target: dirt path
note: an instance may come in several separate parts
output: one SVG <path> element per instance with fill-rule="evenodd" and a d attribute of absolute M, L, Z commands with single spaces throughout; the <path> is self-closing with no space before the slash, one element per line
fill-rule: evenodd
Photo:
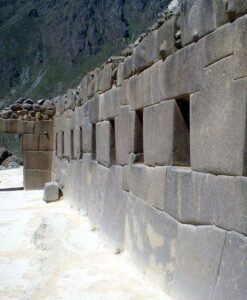
<path fill-rule="evenodd" d="M 124 254 L 115 255 L 113 248 L 102 240 L 98 232 L 91 231 L 87 217 L 81 215 L 67 207 L 63 201 L 47 205 L 42 200 L 42 191 L 29 192 L 19 191 L 17 192 L 0 192 L 0 299 L 40 300 L 48 299 L 52 300 L 61 299 L 72 300 L 77 299 L 88 300 L 136 300 L 151 299 L 155 300 L 168 299 L 159 288 L 153 285 L 135 268 Z"/>

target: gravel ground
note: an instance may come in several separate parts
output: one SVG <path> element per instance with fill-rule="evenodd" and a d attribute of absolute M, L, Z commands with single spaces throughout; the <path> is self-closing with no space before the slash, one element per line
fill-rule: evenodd
<path fill-rule="evenodd" d="M 27 300 L 42 300 L 46 299 L 53 300 L 61 299 L 72 300 L 76 299 L 89 300 L 166 300 L 170 299 L 156 286 L 151 284 L 133 265 L 128 257 L 123 253 L 116 255 L 112 247 L 102 239 L 98 232 L 90 230 L 90 225 L 86 216 L 81 215 L 77 212 L 70 209 L 63 200 L 49 205 L 42 202 L 42 191 L 16 191 L 14 192 L 0 192 L 0 300 L 14 299 Z M 4 181 L 14 184 L 19 184 L 21 178 L 16 175 L 21 170 L 7 170 L 4 175 L 0 170 L 0 177 L 1 185 Z"/>

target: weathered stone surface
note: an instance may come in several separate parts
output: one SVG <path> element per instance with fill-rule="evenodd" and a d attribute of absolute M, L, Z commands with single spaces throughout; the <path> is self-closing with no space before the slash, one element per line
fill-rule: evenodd
<path fill-rule="evenodd" d="M 79 126 L 75 126 L 74 130 L 73 131 L 73 147 L 74 153 L 73 157 L 76 159 L 81 159 L 82 157 L 82 138 L 83 140 L 82 133 L 82 128 Z"/>
<path fill-rule="evenodd" d="M 99 96 L 96 96 L 94 97 L 90 100 L 88 101 L 89 115 L 89 122 L 92 124 L 97 124 L 95 123 L 99 122 Z"/>
<path fill-rule="evenodd" d="M 175 266 L 176 246 L 177 224 L 175 221 L 166 214 L 159 211 L 149 206 L 139 199 L 130 194 L 127 202 L 126 213 L 125 246 L 126 251 L 131 254 L 131 255 L 137 263 L 140 268 L 144 271 L 146 275 L 164 287 L 166 291 L 169 291 L 173 278 Z"/>
<path fill-rule="evenodd" d="M 96 124 L 96 158 L 99 163 L 103 165 L 108 167 L 112 164 L 115 163 L 116 158 L 115 139 L 115 135 L 114 128 L 111 123 L 110 121 L 104 121 Z"/>
<path fill-rule="evenodd" d="M 225 3 L 223 0 L 209 0 L 205 1 L 199 0 L 190 0 L 192 1 L 183 0 L 181 4 L 181 21 L 180 19 L 181 28 L 182 44 L 183 46 L 195 41 L 219 27 L 227 22 L 227 17 Z"/>
<path fill-rule="evenodd" d="M 43 189 L 46 182 L 50 182 L 51 178 L 51 172 L 46 170 L 32 170 L 24 169 L 24 186 L 25 190 L 36 190 Z"/>
<path fill-rule="evenodd" d="M 111 89 L 113 81 L 112 83 L 112 63 L 108 63 L 110 64 L 106 64 L 101 71 L 100 78 L 100 89 L 101 93 L 103 93 L 110 89 Z"/>
<path fill-rule="evenodd" d="M 120 104 L 121 92 L 121 88 L 117 87 L 113 87 L 112 89 L 105 93 L 103 98 L 101 102 L 101 106 L 100 111 L 104 120 L 107 120 L 115 118 L 119 114 Z"/>
<path fill-rule="evenodd" d="M 156 45 L 157 57 L 162 57 L 163 59 L 170 55 L 171 54 L 176 50 L 175 45 L 175 41 L 176 21 L 176 17 L 173 17 L 168 20 L 157 30 L 156 39 Z M 164 53 L 160 54 L 161 45 Z"/>
<path fill-rule="evenodd" d="M 129 160 L 129 154 L 132 152 L 136 153 L 137 150 L 135 146 L 136 146 L 136 137 L 138 133 L 138 125 L 136 119 L 136 113 L 133 111 L 129 111 L 129 106 L 121 106 L 119 116 L 115 118 L 116 142 L 116 160 L 117 164 L 122 165 L 127 165 Z"/>
<path fill-rule="evenodd" d="M 190 45 L 177 51 L 172 55 L 168 57 L 160 66 L 160 80 L 161 96 L 162 100 L 167 99 L 175 98 L 179 98 L 190 94 L 200 90 L 201 85 L 202 81 L 203 59 L 202 45 L 203 41 L 201 39 L 198 43 Z"/>
<path fill-rule="evenodd" d="M 129 192 L 129 166 L 127 165 L 125 166 L 123 166 L 122 169 L 122 190 L 125 190 L 123 191 Z"/>
<path fill-rule="evenodd" d="M 63 132 L 59 132 L 58 134 L 57 132 L 56 139 L 56 153 L 57 157 L 61 159 L 63 157 L 64 149 L 64 134 Z"/>
<path fill-rule="evenodd" d="M 24 133 L 24 126 L 23 121 L 15 119 L 0 119 L 0 132 L 5 133 L 20 133 L 20 134 Z"/>
<path fill-rule="evenodd" d="M 194 186 L 192 186 L 192 172 L 190 168 L 176 167 L 168 167 L 166 177 L 166 186 L 164 198 L 165 198 L 164 209 L 166 212 L 177 220 L 184 223 L 196 223 L 197 219 L 196 218 L 198 211 L 198 207 L 199 199 L 191 197 L 190 193 L 192 189 L 194 192 Z"/>
<path fill-rule="evenodd" d="M 56 201 L 59 199 L 59 186 L 57 182 L 50 182 L 45 184 L 44 189 L 43 200 L 48 203 Z"/>
<path fill-rule="evenodd" d="M 82 126 L 82 120 L 84 116 L 84 106 L 79 106 L 81 107 L 76 107 L 75 110 L 75 125 L 80 126 Z"/>
<path fill-rule="evenodd" d="M 53 125 L 54 125 L 53 121 L 40 121 L 38 122 L 39 121 L 35 122 L 35 128 L 34 133 L 37 134 L 48 134 L 52 136 L 53 134 Z"/>
<path fill-rule="evenodd" d="M 54 146 L 54 135 L 51 136 L 46 134 L 42 134 L 40 135 L 39 136 L 39 151 L 51 151 L 55 149 Z"/>
<path fill-rule="evenodd" d="M 73 147 L 73 131 L 69 130 L 65 130 L 67 131 L 64 131 L 64 150 L 63 157 L 70 160 L 71 159 L 73 158 L 73 152 L 74 154 Z"/>
<path fill-rule="evenodd" d="M 90 153 L 92 152 L 93 134 L 94 134 L 92 124 L 89 123 L 89 117 L 85 117 L 83 118 L 82 133 L 83 138 L 82 143 L 83 149 L 83 153 Z"/>
<path fill-rule="evenodd" d="M 123 63 L 123 77 L 124 79 L 128 79 L 132 74 L 133 57 L 134 56 L 129 56 L 127 57 L 126 57 Z"/>
<path fill-rule="evenodd" d="M 246 15 L 236 20 L 235 24 L 234 45 L 234 79 L 240 78 L 246 76 L 247 76 L 247 62 L 246 58 L 247 54 L 247 33 L 246 35 L 247 29 L 247 15 Z"/>
<path fill-rule="evenodd" d="M 176 263 L 175 273 L 173 282 L 172 295 L 175 299 L 188 300 L 208 300 L 212 297 L 217 278 L 226 236 L 226 232 L 225 231 L 214 226 L 195 226 L 178 224 L 177 240 Z"/>
<path fill-rule="evenodd" d="M 225 246 L 219 271 L 219 275 L 215 289 L 214 294 L 212 298 L 214 300 L 230 300 L 234 299 L 245 300 L 247 293 L 247 238 L 237 233 L 233 232 L 227 233 Z"/>
<path fill-rule="evenodd" d="M 125 223 L 126 203 L 128 196 L 128 194 L 122 190 L 122 167 L 118 166 L 112 166 L 109 173 L 106 183 L 106 187 L 105 191 L 103 207 L 101 219 L 101 230 L 114 244 L 117 249 L 122 250 L 124 249 L 124 241 Z"/>
<path fill-rule="evenodd" d="M 37 134 L 24 134 L 23 136 L 22 143 L 22 147 L 23 151 L 38 151 L 39 149 L 39 135 Z"/>
<path fill-rule="evenodd" d="M 116 86 L 119 86 L 117 87 L 121 86 L 122 83 L 124 79 L 124 71 L 123 73 L 124 69 L 124 64 L 123 62 L 118 65 L 117 73 L 117 77 Z"/>
<path fill-rule="evenodd" d="M 131 77 L 128 81 L 127 94 L 127 98 L 129 102 L 131 108 L 133 106 L 134 108 L 136 101 L 137 103 L 137 75 L 135 75 Z M 132 106 L 131 104 L 132 102 Z"/>
<path fill-rule="evenodd" d="M 153 46 L 156 45 L 157 35 L 157 31 L 152 31 L 138 44 L 136 48 L 134 48 L 133 55 L 133 62 L 132 69 L 134 73 L 139 72 L 148 67 L 155 62 L 158 58 L 156 49 L 157 48 Z"/>
<path fill-rule="evenodd" d="M 51 170 L 52 158 L 52 152 L 46 151 L 25 151 L 23 157 L 24 155 L 24 168 L 26 169 L 45 170 Z"/>
<path fill-rule="evenodd" d="M 62 115 L 61 117 L 56 117 L 54 121 L 55 131 L 57 133 L 63 131 L 64 131 L 65 127 L 65 119 Z"/>
<path fill-rule="evenodd" d="M 179 165 L 188 165 L 189 161 L 189 130 L 181 112 L 175 100 L 170 100 L 144 109 L 144 160 L 145 164 L 152 166 L 159 165 L 168 165 L 172 164 Z"/>
<path fill-rule="evenodd" d="M 235 175 L 241 175 L 246 174 L 245 152 L 246 142 L 246 119 L 247 81 L 243 79 L 236 81 L 231 81 L 233 62 L 231 58 L 225 58 L 204 70 L 204 78 L 200 93 L 196 93 L 191 96 L 191 125 L 190 129 L 191 141 L 191 160 L 192 169 L 194 170 L 216 174 Z"/>
<path fill-rule="evenodd" d="M 160 72 L 160 67 L 163 62 L 160 60 L 157 62 L 149 68 L 150 76 L 149 74 L 150 84 L 150 100 L 152 104 L 158 103 L 166 99 L 162 99 L 161 93 L 161 89 Z"/>
<path fill-rule="evenodd" d="M 124 80 L 122 83 L 121 87 L 120 96 L 120 105 L 127 105 L 129 104 L 128 95 L 128 80 Z"/>
<path fill-rule="evenodd" d="M 245 14 L 246 12 L 247 14 L 247 4 L 246 0 L 228 0 L 227 12 L 230 20 L 236 19 L 235 18 Z"/>
<path fill-rule="evenodd" d="M 204 66 L 208 66 L 213 63 L 225 57 L 233 54 L 234 50 L 234 25 L 230 23 L 228 23 L 207 36 L 203 39 L 203 45 L 204 49 L 203 51 L 205 59 Z"/>
<path fill-rule="evenodd" d="M 24 130 L 23 128 L 24 133 L 29 134 L 34 133 L 35 125 L 37 122 L 31 121 L 25 121 L 23 122 Z"/>
<path fill-rule="evenodd" d="M 167 178 L 167 167 L 154 167 L 152 171 L 151 182 L 148 193 L 149 198 L 148 201 L 151 205 L 160 210 L 164 211 L 166 206 L 166 200 Z"/>
<path fill-rule="evenodd" d="M 88 87 L 90 83 L 90 75 L 87 73 L 83 78 L 80 84 L 80 96 L 82 100 L 83 104 L 84 103 L 88 100 Z"/>

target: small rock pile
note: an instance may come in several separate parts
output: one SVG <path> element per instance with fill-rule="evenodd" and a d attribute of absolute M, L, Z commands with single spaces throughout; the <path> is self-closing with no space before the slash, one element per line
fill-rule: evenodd
<path fill-rule="evenodd" d="M 39 121 L 52 119 L 55 113 L 55 107 L 54 103 L 50 100 L 47 100 L 43 99 L 39 100 L 35 103 L 33 100 L 22 97 L 22 98 L 18 99 L 15 103 L 4 109 L 0 112 L 0 117 L 4 119 L 19 119 L 25 121 L 34 121 L 39 120 Z"/>

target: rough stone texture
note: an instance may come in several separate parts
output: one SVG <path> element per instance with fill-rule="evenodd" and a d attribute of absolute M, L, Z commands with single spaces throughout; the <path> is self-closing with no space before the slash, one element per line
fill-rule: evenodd
<path fill-rule="evenodd" d="M 127 96 L 128 101 L 129 100 L 130 107 L 134 106 L 137 101 L 136 98 L 137 100 L 137 81 L 138 76 L 136 75 L 135 75 L 131 77 L 128 81 Z"/>
<path fill-rule="evenodd" d="M 203 42 L 205 62 L 204 61 L 204 66 L 208 66 L 213 63 L 225 57 L 233 54 L 234 52 L 234 25 L 229 23 L 217 29 L 212 33 L 204 38 Z"/>
<path fill-rule="evenodd" d="M 40 135 L 39 136 L 39 151 L 51 151 L 55 149 L 54 146 L 54 139 L 53 137 L 54 135 L 51 136 L 46 134 L 42 134 Z"/>
<path fill-rule="evenodd" d="M 246 33 L 247 29 L 247 15 L 246 15 L 241 18 L 237 20 L 236 20 L 235 24 L 234 45 L 234 79 L 240 78 L 246 76 L 247 76 L 247 62 L 246 58 L 247 54 L 247 37 Z"/>
<path fill-rule="evenodd" d="M 113 87 L 111 90 L 105 93 L 101 103 L 101 113 L 103 117 L 104 120 L 107 120 L 112 119 L 117 116 L 118 116 L 120 107 L 120 97 L 121 89 L 119 88 Z"/>
<path fill-rule="evenodd" d="M 129 105 L 128 94 L 127 90 L 129 86 L 129 82 L 128 80 L 124 80 L 122 83 L 120 94 L 120 105 Z"/>
<path fill-rule="evenodd" d="M 140 268 L 144 271 L 146 275 L 162 285 L 168 292 L 172 283 L 175 266 L 176 248 L 177 223 L 166 214 L 159 211 L 149 206 L 137 198 L 130 194 L 127 202 L 126 213 L 125 237 L 126 251 L 132 255 Z"/>
<path fill-rule="evenodd" d="M 181 24 L 181 28 L 182 44 L 183 46 L 197 40 L 198 39 L 209 33 L 227 22 L 227 17 L 224 0 L 209 0 L 205 1 L 199 0 L 194 0 L 186 1 L 188 0 L 183 0 L 181 4 L 181 18 L 180 22 Z"/>
<path fill-rule="evenodd" d="M 64 150 L 63 157 L 70 160 L 71 159 L 73 158 L 73 152 L 74 154 L 73 147 L 73 131 L 69 130 L 66 130 L 64 133 Z"/>
<path fill-rule="evenodd" d="M 129 192 L 129 166 L 127 165 L 128 166 L 123 166 L 122 169 L 122 190 L 128 192 Z"/>
<path fill-rule="evenodd" d="M 124 79 L 124 63 L 120 63 L 118 66 L 117 73 L 117 79 L 116 84 L 118 87 L 121 86 Z"/>
<path fill-rule="evenodd" d="M 93 128 L 91 124 L 89 122 L 89 117 L 84 117 L 82 123 L 83 123 L 82 128 L 82 132 L 83 138 L 82 143 L 83 149 L 83 153 L 90 153 L 92 152 L 92 148 L 93 134 Z"/>
<path fill-rule="evenodd" d="M 102 121 L 104 122 L 97 123 L 96 126 L 96 158 L 99 163 L 103 165 L 108 167 L 112 164 L 115 163 L 116 158 L 115 137 L 114 127 L 112 125 L 110 121 Z"/>
<path fill-rule="evenodd" d="M 52 154 L 52 152 L 46 151 L 25 151 L 23 157 L 24 155 L 24 168 L 26 169 L 45 170 L 51 170 Z"/>
<path fill-rule="evenodd" d="M 123 67 L 123 77 L 124 79 L 128 79 L 132 74 L 133 57 L 134 56 L 129 56 L 127 57 L 126 57 L 123 64 L 124 64 Z"/>
<path fill-rule="evenodd" d="M 177 240 L 176 263 L 175 273 L 173 282 L 172 295 L 175 299 L 186 300 L 208 300 L 212 297 L 217 278 L 226 236 L 226 232 L 214 226 L 199 226 L 183 225 L 179 224 L 178 227 Z"/>
<path fill-rule="evenodd" d="M 116 160 L 117 164 L 122 165 L 127 165 L 129 160 L 129 154 L 132 152 L 136 153 L 137 149 L 136 148 L 136 141 L 138 133 L 138 124 L 136 120 L 136 113 L 133 111 L 129 111 L 129 106 L 121 106 L 119 116 L 115 118 L 116 142 Z"/>
<path fill-rule="evenodd" d="M 246 174 L 245 152 L 246 136 L 246 102 L 247 80 L 231 81 L 232 67 L 232 62 L 231 58 L 226 58 L 205 69 L 204 74 L 204 78 L 200 93 L 197 93 L 191 96 L 191 161 L 192 169 L 194 170 L 216 174 L 239 175 Z"/>
<path fill-rule="evenodd" d="M 24 169 L 24 186 L 25 190 L 39 190 L 44 188 L 45 183 L 50 182 L 51 178 L 51 172 L 46 170 L 34 170 Z"/>
<path fill-rule="evenodd" d="M 82 133 L 82 128 L 79 126 L 75 126 L 74 130 L 73 131 L 73 144 L 74 142 L 73 148 L 74 152 L 73 157 L 76 159 L 81 159 L 82 157 L 82 138 L 83 140 Z"/>
<path fill-rule="evenodd" d="M 112 85 L 112 64 L 110 63 L 108 64 L 106 64 L 101 71 L 100 78 L 100 89 L 101 93 L 103 93 L 110 89 L 111 89 Z"/>
<path fill-rule="evenodd" d="M 43 200 L 48 203 L 51 202 L 57 201 L 59 198 L 59 186 L 57 182 L 48 182 L 50 183 L 46 183 L 44 189 Z"/>
<path fill-rule="evenodd" d="M 99 122 L 99 98 L 100 97 L 96 96 L 94 97 L 90 100 L 88 101 L 89 115 L 89 122 L 92 124 L 97 124 L 95 123 Z"/>
<path fill-rule="evenodd" d="M 136 48 L 134 48 L 133 55 L 133 62 L 132 69 L 134 73 L 139 72 L 148 67 L 155 62 L 158 58 L 156 49 L 157 48 L 153 46 L 156 45 L 157 35 L 157 31 L 152 31 L 138 44 Z"/>
<path fill-rule="evenodd" d="M 237 233 L 233 232 L 227 233 L 226 241 L 220 267 L 219 274 L 214 294 L 212 298 L 214 300 L 230 300 L 234 299 L 245 300 L 247 293 L 247 238 Z"/>
<path fill-rule="evenodd" d="M 56 151 L 57 157 L 61 159 L 63 157 L 64 149 L 64 134 L 63 132 L 59 132 L 58 134 L 57 132 L 56 141 Z"/>
<path fill-rule="evenodd" d="M 106 187 L 104 200 L 101 219 L 101 229 L 104 234 L 115 244 L 116 249 L 123 250 L 124 248 L 124 241 L 125 223 L 126 203 L 128 196 L 128 194 L 122 190 L 122 185 L 121 187 L 122 179 L 122 167 L 118 166 L 112 166 L 108 177 L 106 183 Z"/>
<path fill-rule="evenodd" d="M 189 132 L 180 110 L 177 105 L 175 100 L 170 100 L 144 109 L 144 156 L 144 163 L 151 166 L 160 165 L 168 165 L 172 164 L 181 165 L 188 165 L 189 161 Z"/>
<path fill-rule="evenodd" d="M 246 0 L 228 0 L 227 12 L 228 12 L 229 17 L 231 20 L 236 18 L 247 13 L 247 4 Z"/>
<path fill-rule="evenodd" d="M 35 128 L 34 133 L 37 134 L 48 134 L 52 136 L 53 134 L 53 125 L 54 125 L 53 121 L 38 121 L 40 122 L 35 122 Z"/>
<path fill-rule="evenodd" d="M 150 74 L 149 78 L 150 80 L 150 93 L 149 91 L 151 103 L 154 104 L 158 103 L 166 99 L 162 99 L 161 90 L 161 85 L 163 85 L 163 84 L 160 80 L 160 69 L 162 63 L 163 63 L 160 59 L 158 62 L 153 65 L 149 68 Z"/>

